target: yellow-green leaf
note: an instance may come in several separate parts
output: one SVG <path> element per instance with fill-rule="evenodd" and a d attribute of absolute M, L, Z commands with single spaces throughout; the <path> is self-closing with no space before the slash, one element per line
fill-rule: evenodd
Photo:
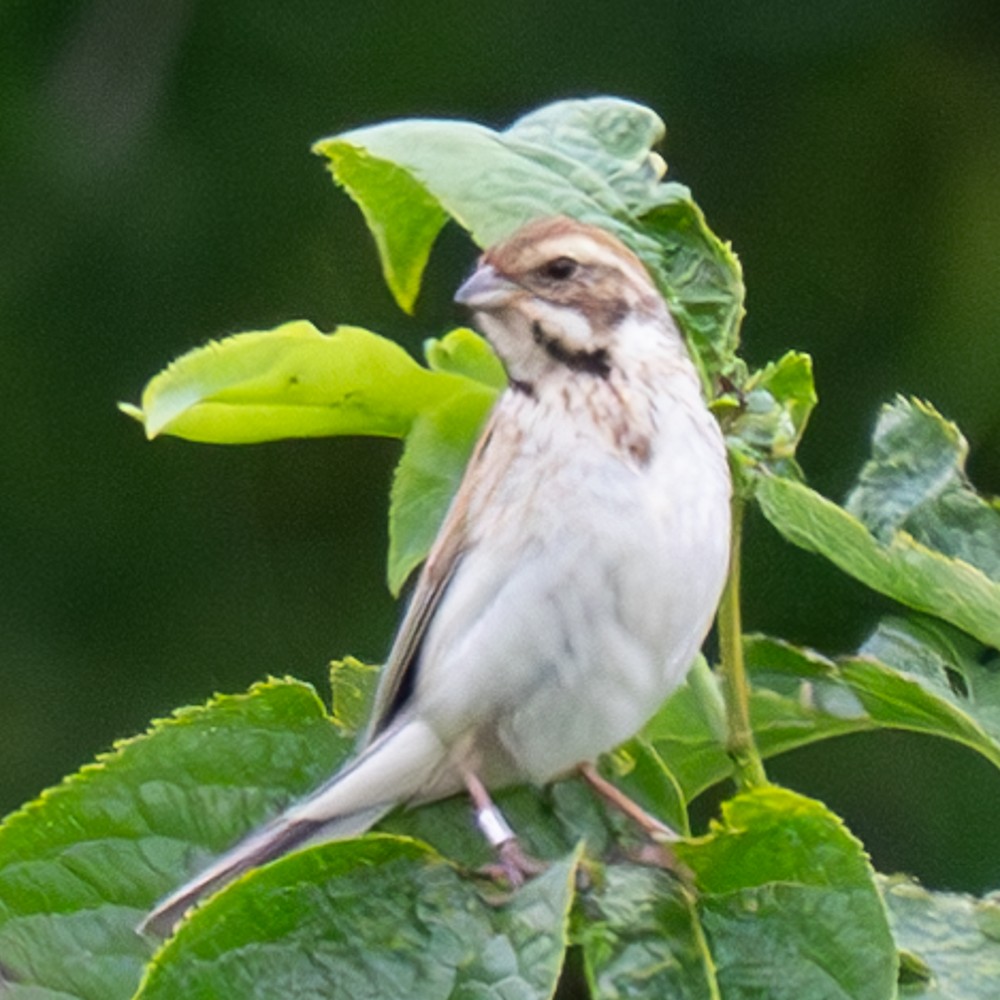
<path fill-rule="evenodd" d="M 148 383 L 142 395 L 141 416 L 148 438 L 164 434 L 210 443 L 247 443 L 285 438 L 356 434 L 405 437 L 416 415 L 449 395 L 479 386 L 457 375 L 425 370 L 394 342 L 357 327 L 343 326 L 326 335 L 306 321 L 295 321 L 272 330 L 241 333 L 190 351 L 175 361 Z"/>

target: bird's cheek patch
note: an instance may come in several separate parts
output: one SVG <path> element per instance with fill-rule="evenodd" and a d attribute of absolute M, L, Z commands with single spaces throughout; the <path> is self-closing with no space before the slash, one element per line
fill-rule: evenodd
<path fill-rule="evenodd" d="M 559 341 L 568 352 L 589 351 L 595 347 L 594 332 L 591 321 L 584 313 L 573 307 L 553 305 L 545 302 L 538 302 L 535 311 L 536 321 L 551 336 L 557 332 Z"/>

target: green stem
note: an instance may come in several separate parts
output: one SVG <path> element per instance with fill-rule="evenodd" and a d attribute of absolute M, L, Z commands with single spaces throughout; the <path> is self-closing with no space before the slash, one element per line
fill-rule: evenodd
<path fill-rule="evenodd" d="M 767 780 L 762 760 L 754 740 L 749 711 L 749 689 L 743 655 L 740 597 L 740 577 L 744 499 L 735 495 L 732 502 L 732 533 L 731 560 L 726 583 L 719 608 L 718 621 L 721 656 L 721 668 L 728 726 L 727 751 L 735 766 L 735 779 L 739 788 L 744 790 L 766 784 Z"/>

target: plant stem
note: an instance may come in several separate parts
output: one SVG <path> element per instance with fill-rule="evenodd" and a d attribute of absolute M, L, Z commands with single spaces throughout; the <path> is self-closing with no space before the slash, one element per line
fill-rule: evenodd
<path fill-rule="evenodd" d="M 728 726 L 727 751 L 735 767 L 735 779 L 739 789 L 744 790 L 766 784 L 767 780 L 762 760 L 754 740 L 749 713 L 749 686 L 746 675 L 743 653 L 740 596 L 740 584 L 742 533 L 744 514 L 744 499 L 735 494 L 732 501 L 732 537 L 730 566 L 719 609 L 718 621 L 721 656 L 721 668 Z"/>

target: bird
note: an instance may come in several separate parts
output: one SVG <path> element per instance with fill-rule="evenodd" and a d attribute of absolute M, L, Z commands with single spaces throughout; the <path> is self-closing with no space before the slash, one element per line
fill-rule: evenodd
<path fill-rule="evenodd" d="M 139 932 L 167 933 L 194 903 L 244 872 L 305 845 L 361 835 L 391 810 L 468 792 L 478 825 L 514 886 L 538 871 L 489 794 L 512 783 L 543 785 L 578 772 L 652 832 L 667 830 L 597 774 L 595 759 L 633 736 L 683 680 L 713 622 L 729 564 L 731 480 L 722 433 L 706 402 L 700 378 L 685 342 L 650 274 L 637 256 L 604 228 L 560 216 L 533 219 L 487 250 L 455 296 L 502 361 L 509 381 L 493 407 L 418 578 L 381 674 L 369 723 L 354 757 L 321 786 L 246 838 L 154 907 Z"/>

